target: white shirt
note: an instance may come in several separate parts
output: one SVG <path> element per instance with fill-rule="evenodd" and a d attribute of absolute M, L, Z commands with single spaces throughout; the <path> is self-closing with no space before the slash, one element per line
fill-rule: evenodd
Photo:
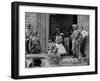
<path fill-rule="evenodd" d="M 84 30 L 83 29 L 81 33 L 83 37 L 83 38 L 87 36 L 88 36 L 88 32 Z"/>

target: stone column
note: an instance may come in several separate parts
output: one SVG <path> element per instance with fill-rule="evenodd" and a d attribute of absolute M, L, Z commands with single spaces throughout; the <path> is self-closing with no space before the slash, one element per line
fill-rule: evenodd
<path fill-rule="evenodd" d="M 37 13 L 37 22 L 38 32 L 40 37 L 41 51 L 42 53 L 46 53 L 47 51 L 48 36 L 49 32 L 48 33 L 49 25 L 49 14 L 43 13 Z"/>

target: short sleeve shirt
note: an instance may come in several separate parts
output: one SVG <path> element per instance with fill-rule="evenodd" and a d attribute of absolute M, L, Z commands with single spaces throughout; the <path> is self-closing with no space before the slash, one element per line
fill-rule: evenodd
<path fill-rule="evenodd" d="M 87 36 L 88 36 L 88 32 L 84 30 L 81 32 L 83 38 Z"/>

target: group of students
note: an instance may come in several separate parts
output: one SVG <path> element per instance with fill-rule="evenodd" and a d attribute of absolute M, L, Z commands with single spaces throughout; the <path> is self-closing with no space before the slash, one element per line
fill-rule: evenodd
<path fill-rule="evenodd" d="M 67 34 L 66 36 L 64 32 L 60 32 L 59 28 L 57 28 L 55 33 L 56 33 L 54 36 L 55 40 L 53 42 L 52 39 L 49 38 L 49 42 L 47 43 L 49 43 L 49 47 L 48 52 L 52 51 L 50 52 L 52 52 L 53 49 L 51 47 L 55 48 L 54 47 L 53 47 L 55 43 L 55 47 L 57 48 L 57 51 L 58 55 L 62 56 L 65 55 L 73 55 L 73 57 L 77 58 L 81 57 L 85 57 L 86 55 L 85 51 L 86 47 L 86 45 L 88 37 L 88 33 L 85 29 L 84 31 L 84 27 L 81 25 L 73 24 L 72 26 L 72 30 L 70 35 L 68 36 Z"/>
<path fill-rule="evenodd" d="M 74 24 L 72 25 L 73 29 L 73 32 L 71 36 L 72 44 L 72 52 L 75 58 L 76 57 L 86 57 L 86 47 L 88 39 L 89 35 L 88 37 L 88 32 L 86 31 L 82 25 L 78 25 L 80 26 Z"/>
<path fill-rule="evenodd" d="M 67 36 L 68 32 L 66 35 L 66 31 L 64 32 L 60 32 L 59 28 L 56 28 L 55 34 L 53 35 L 54 39 L 53 41 L 52 38 L 52 37 L 48 39 L 48 58 L 47 58 L 49 63 L 52 64 L 59 65 L 61 61 L 61 57 L 64 55 L 73 55 L 74 58 L 84 57 L 86 56 L 85 52 L 88 35 L 88 33 L 85 29 L 84 31 L 84 27 L 81 25 L 73 24 L 72 26 L 72 30 L 70 34 L 68 35 Z M 26 28 L 25 32 L 26 40 L 25 39 L 26 45 L 26 54 L 37 54 L 41 53 L 41 45 L 39 39 L 38 33 L 37 32 L 33 33 L 30 28 L 32 26 L 30 25 Z M 40 59 L 36 59 L 34 60 L 37 67 L 39 65 L 40 67 L 40 64 L 45 62 L 46 61 L 42 62 Z"/>
<path fill-rule="evenodd" d="M 62 43 L 63 40 L 61 35 L 58 33 L 57 33 L 55 37 L 55 41 L 52 41 L 49 37 L 48 42 L 48 59 L 50 64 L 52 64 L 59 65 L 61 61 L 61 56 L 67 53 Z"/>

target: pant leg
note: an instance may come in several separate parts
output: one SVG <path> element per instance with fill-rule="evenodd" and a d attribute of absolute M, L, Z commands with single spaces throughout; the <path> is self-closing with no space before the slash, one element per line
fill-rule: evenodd
<path fill-rule="evenodd" d="M 86 55 L 85 53 L 86 47 L 86 45 L 87 37 L 86 37 L 82 39 L 80 46 L 80 50 L 83 57 L 87 56 Z"/>
<path fill-rule="evenodd" d="M 67 52 L 67 55 L 69 55 L 69 37 L 65 37 L 64 40 L 64 45 Z"/>
<path fill-rule="evenodd" d="M 72 48 L 72 40 L 73 39 L 69 38 L 69 55 L 73 55 Z"/>

